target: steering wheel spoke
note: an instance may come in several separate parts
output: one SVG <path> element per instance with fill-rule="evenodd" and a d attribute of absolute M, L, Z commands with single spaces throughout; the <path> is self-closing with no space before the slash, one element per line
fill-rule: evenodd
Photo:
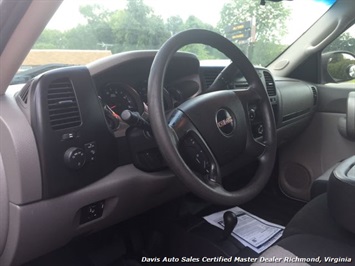
<path fill-rule="evenodd" d="M 255 125 L 255 118 L 256 114 L 254 108 L 259 105 L 261 99 L 259 95 L 255 90 L 253 86 L 249 86 L 247 89 L 241 90 L 236 90 L 234 91 L 240 100 L 244 109 L 246 116 L 247 123 L 246 124 L 247 139 L 246 143 L 245 154 L 254 158 L 257 158 L 262 155 L 265 150 L 266 145 L 263 142 L 263 132 L 264 128 L 262 122 L 257 122 Z M 256 137 L 253 131 L 258 132 Z M 252 128 L 256 126 L 256 129 Z"/>
<path fill-rule="evenodd" d="M 205 176 L 205 182 L 211 186 L 220 185 L 222 184 L 222 178 L 220 173 L 218 164 L 217 163 L 213 161 L 214 162 L 210 163 L 208 172 Z"/>
<path fill-rule="evenodd" d="M 263 143 L 255 139 L 251 136 L 248 140 L 247 142 L 246 149 L 246 154 L 250 156 L 255 158 L 259 158 L 264 152 L 266 148 L 266 145 Z"/>
<path fill-rule="evenodd" d="M 168 122 L 169 127 L 172 129 L 174 137 L 174 144 L 179 151 L 186 164 L 207 184 L 214 184 L 218 183 L 221 184 L 221 177 L 218 164 L 212 152 L 198 130 L 187 116 L 182 111 L 177 109 L 170 116 Z"/>
<path fill-rule="evenodd" d="M 176 146 L 177 148 L 181 140 L 185 137 L 188 132 L 192 131 L 196 131 L 195 127 L 188 117 L 181 111 L 178 109 L 176 109 L 170 113 L 168 120 L 168 125 L 172 131 L 174 136 L 173 137 Z"/>

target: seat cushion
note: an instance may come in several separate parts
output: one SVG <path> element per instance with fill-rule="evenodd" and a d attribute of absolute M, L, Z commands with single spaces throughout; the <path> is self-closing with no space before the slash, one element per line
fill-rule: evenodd
<path fill-rule="evenodd" d="M 287 237 L 278 242 L 278 244 L 269 249 L 259 256 L 257 263 L 251 265 L 256 266 L 267 265 L 265 264 L 282 266 L 291 265 L 303 266 L 310 265 L 349 265 L 355 265 L 355 247 L 343 243 L 338 241 L 327 239 L 323 237 L 305 234 L 300 234 Z"/>
<path fill-rule="evenodd" d="M 338 224 L 330 213 L 327 202 L 327 194 L 322 194 L 312 200 L 299 211 L 285 228 L 282 238 L 277 244 L 269 249 L 259 256 L 258 261 L 252 265 L 259 266 L 267 264 L 272 265 L 286 266 L 291 264 L 299 266 L 312 265 L 355 265 L 355 234 L 348 231 Z"/>
<path fill-rule="evenodd" d="M 252 266 L 256 266 L 275 265 L 283 266 L 290 265 L 291 262 L 293 266 L 309 266 L 310 264 L 301 261 L 297 262 L 294 261 L 297 259 L 297 256 L 291 252 L 278 245 L 276 245 L 268 249 L 263 253 L 259 256 L 258 261 L 252 264 Z"/>
<path fill-rule="evenodd" d="M 339 241 L 348 245 L 355 247 L 355 234 L 352 233 L 346 230 L 337 223 L 331 215 L 328 208 L 327 201 L 327 194 L 322 194 L 311 201 L 302 208 L 294 217 L 286 227 L 282 238 L 286 238 L 293 235 L 302 234 L 310 235 L 319 236 L 332 240 Z"/>
<path fill-rule="evenodd" d="M 285 238 L 277 244 L 285 249 L 291 251 L 295 255 L 300 258 L 304 258 L 308 259 L 320 257 L 321 265 L 335 265 L 333 264 L 342 265 L 355 265 L 355 247 L 347 245 L 342 242 L 328 239 L 323 237 L 311 235 L 302 234 L 300 235 L 296 235 Z M 319 265 L 319 262 L 315 261 L 316 262 L 307 262 L 308 264 L 313 265 Z M 339 259 L 336 261 L 332 259 Z"/>

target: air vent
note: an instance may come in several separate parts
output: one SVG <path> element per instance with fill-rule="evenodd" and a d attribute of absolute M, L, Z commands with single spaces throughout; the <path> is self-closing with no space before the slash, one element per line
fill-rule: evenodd
<path fill-rule="evenodd" d="M 206 86 L 206 88 L 210 87 L 216 78 L 220 73 L 222 70 L 223 69 L 215 68 L 205 68 L 203 72 L 205 82 Z"/>
<path fill-rule="evenodd" d="M 23 103 L 27 104 L 29 91 L 31 83 L 27 83 L 21 90 L 19 94 L 20 99 L 24 102 Z"/>
<path fill-rule="evenodd" d="M 312 86 L 311 89 L 312 89 L 313 97 L 313 105 L 316 105 L 318 100 L 317 90 L 316 87 Z"/>
<path fill-rule="evenodd" d="M 81 119 L 77 101 L 73 86 L 71 82 L 68 78 L 64 78 L 53 81 L 48 88 L 47 100 L 49 113 L 49 118 L 50 124 L 53 130 L 59 130 L 79 126 L 81 123 Z"/>
<path fill-rule="evenodd" d="M 267 92 L 269 96 L 275 96 L 276 94 L 276 89 L 274 81 L 270 73 L 266 71 L 263 72 L 265 80 L 265 81 Z"/>

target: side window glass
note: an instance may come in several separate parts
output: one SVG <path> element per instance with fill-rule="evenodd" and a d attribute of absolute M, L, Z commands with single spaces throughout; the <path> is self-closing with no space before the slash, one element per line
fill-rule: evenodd
<path fill-rule="evenodd" d="M 323 80 L 327 83 L 341 83 L 345 82 L 350 83 L 355 83 L 355 24 L 343 33 L 323 50 L 322 55 L 322 70 Z"/>

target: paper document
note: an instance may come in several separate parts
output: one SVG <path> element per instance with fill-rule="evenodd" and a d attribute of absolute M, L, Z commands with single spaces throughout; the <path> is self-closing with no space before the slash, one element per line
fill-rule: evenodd
<path fill-rule="evenodd" d="M 230 209 L 215 213 L 203 218 L 211 224 L 223 229 L 224 228 L 223 215 L 226 211 L 231 211 L 236 214 L 238 218 L 238 222 L 232 233 L 232 236 L 239 240 L 243 245 L 248 247 L 258 253 L 262 252 L 276 242 L 282 235 L 284 227 L 273 223 L 268 222 L 238 207 L 235 207 Z"/>

